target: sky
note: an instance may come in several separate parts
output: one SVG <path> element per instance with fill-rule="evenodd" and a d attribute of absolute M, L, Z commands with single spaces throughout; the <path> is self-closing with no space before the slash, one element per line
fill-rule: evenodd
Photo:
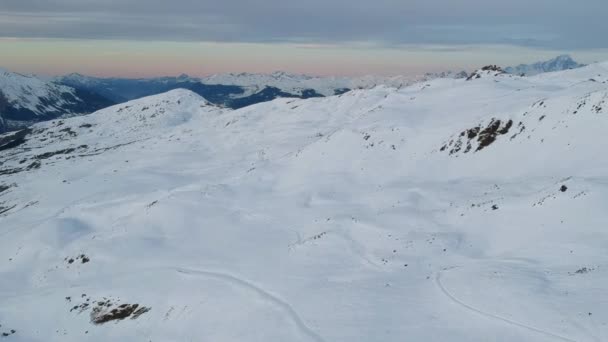
<path fill-rule="evenodd" d="M 77 72 L 99 76 L 121 76 L 138 77 L 186 74 L 198 76 L 224 72 L 271 72 L 277 70 L 321 75 L 414 74 L 430 71 L 473 69 L 485 64 L 509 65 L 546 59 L 566 53 L 585 63 L 608 59 L 608 21 L 604 19 L 608 9 L 608 0 L 500 0 L 316 0 L 298 1 L 276 0 L 45 0 L 1 0 L 0 5 L 0 66 L 14 71 L 52 75 Z"/>

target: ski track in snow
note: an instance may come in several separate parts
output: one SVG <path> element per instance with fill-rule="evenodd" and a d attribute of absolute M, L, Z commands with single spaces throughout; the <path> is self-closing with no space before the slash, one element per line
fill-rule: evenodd
<path fill-rule="evenodd" d="M 324 338 L 307 325 L 304 321 L 291 305 L 287 302 L 248 281 L 236 276 L 224 273 L 190 268 L 178 267 L 153 267 L 155 268 L 143 269 L 139 271 L 154 271 L 163 270 L 175 271 L 179 273 L 194 276 L 200 276 L 214 279 L 234 284 L 240 287 L 256 293 L 260 297 L 271 303 L 282 311 L 286 313 L 294 323 L 299 331 L 304 335 L 309 337 L 312 341 L 319 342 L 326 342 Z M 34 290 L 27 293 L 6 293 L 0 294 L 0 299 L 17 298 L 24 299 L 30 297 L 36 297 L 42 294 L 49 294 L 59 292 L 65 288 L 60 286 Z M 78 285 L 72 285 L 71 288 L 81 288 L 83 284 Z"/>
<path fill-rule="evenodd" d="M 19 206 L 0 216 L 0 244 L 4 282 L 0 282 L 0 313 L 18 330 L 29 331 L 28 315 L 43 324 L 36 336 L 63 342 L 67 337 L 48 335 L 59 326 L 78 332 L 89 323 L 62 311 L 65 295 L 84 292 L 133 297 L 170 310 L 190 294 L 210 297 L 230 310 L 242 308 L 241 299 L 252 313 L 262 309 L 261 327 L 248 321 L 247 312 L 224 313 L 215 306 L 184 309 L 165 324 L 160 324 L 161 315 L 151 314 L 146 321 L 86 336 L 100 342 L 109 334 L 122 341 L 155 334 L 194 339 L 200 320 L 211 315 L 221 326 L 209 326 L 209 336 L 232 336 L 239 340 L 250 328 L 268 335 L 280 324 L 283 340 L 323 342 L 327 339 L 399 342 L 404 340 L 487 341 L 487 335 L 508 332 L 530 341 L 601 342 L 606 334 L 605 272 L 566 278 L 566 271 L 605 265 L 607 182 L 608 163 L 600 141 L 608 127 L 607 107 L 608 62 L 585 69 L 531 78 L 489 74 L 478 80 L 438 80 L 398 90 L 380 87 L 370 90 L 356 90 L 343 96 L 305 101 L 283 99 L 237 111 L 216 108 L 188 90 L 178 90 L 109 108 L 89 116 L 35 126 L 41 129 L 16 149 L 0 151 L 6 168 L 25 168 L 20 161 L 40 159 L 43 167 L 0 177 L 12 189 L 0 199 Z M 534 277 L 517 277 L 498 288 L 489 288 L 487 295 L 525 293 L 511 296 L 513 307 L 528 303 L 546 318 L 484 305 L 459 290 L 445 266 L 484 260 L 523 261 L 534 269 L 514 265 L 515 270 L 555 273 L 555 291 L 539 292 L 550 280 Z M 282 283 L 262 251 L 289 253 L 303 246 L 277 266 L 295 280 Z M 299 288 L 298 277 L 335 276 L 322 291 Z M 95 262 L 85 266 L 64 267 L 63 256 L 89 253 Z M 405 292 L 396 287 L 380 290 L 388 281 L 406 282 Z M 66 147 L 87 146 L 86 152 L 61 153 Z M 142 293 L 142 280 L 159 283 Z M 240 247 L 236 253 L 223 248 L 233 243 Z M 448 309 L 442 312 L 427 303 L 438 303 Z M 327 235 L 319 244 L 311 233 Z M 475 271 L 470 281 L 486 277 Z M 507 124 L 517 131 L 510 139 Z M 499 122 L 499 130 L 493 130 L 491 122 Z M 408 293 L 422 295 L 410 301 Z M 36 199 L 35 209 L 25 210 Z M 166 288 L 166 299 L 157 297 Z M 218 291 L 203 295 L 205 288 Z"/>
<path fill-rule="evenodd" d="M 317 342 L 326 342 L 323 338 L 305 323 L 292 306 L 286 301 L 282 300 L 259 287 L 249 282 L 238 277 L 223 273 L 187 268 L 176 267 L 171 269 L 183 274 L 202 276 L 228 282 L 250 290 L 272 303 L 287 313 L 292 320 L 303 334 L 308 336 L 313 340 Z"/>
<path fill-rule="evenodd" d="M 562 341 L 571 342 L 580 342 L 573 339 L 568 338 L 554 333 L 530 326 L 526 324 L 517 322 L 507 318 L 478 309 L 462 301 L 448 291 L 441 281 L 442 271 L 438 271 L 435 280 L 437 286 L 448 299 L 454 303 L 470 311 L 486 318 L 501 321 L 509 325 L 517 327 Z"/>

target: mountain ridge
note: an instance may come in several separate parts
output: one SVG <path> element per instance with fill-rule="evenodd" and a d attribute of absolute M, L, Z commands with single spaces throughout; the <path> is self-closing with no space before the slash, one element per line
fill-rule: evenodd
<path fill-rule="evenodd" d="M 97 94 L 45 81 L 34 76 L 20 74 L 2 70 L 0 74 L 0 94 L 1 102 L 0 115 L 4 124 L 4 130 L 15 129 L 29 125 L 34 122 L 52 119 L 67 115 L 77 115 L 89 113 L 113 103 Z"/>
<path fill-rule="evenodd" d="M 0 329 L 18 341 L 100 341 L 197 339 L 227 341 L 364 341 L 400 342 L 404 340 L 470 342 L 498 336 L 510 341 L 566 340 L 571 341 L 604 340 L 608 335 L 608 307 L 599 299 L 607 297 L 608 265 L 605 205 L 608 201 L 608 162 L 604 150 L 608 120 L 608 62 L 526 78 L 489 69 L 473 80 L 440 78 L 399 88 L 384 86 L 354 90 L 337 96 L 306 99 L 280 98 L 235 110 L 213 105 L 190 90 L 179 90 L 127 102 L 88 115 L 36 124 L 26 130 L 0 136 L 0 270 Z"/>

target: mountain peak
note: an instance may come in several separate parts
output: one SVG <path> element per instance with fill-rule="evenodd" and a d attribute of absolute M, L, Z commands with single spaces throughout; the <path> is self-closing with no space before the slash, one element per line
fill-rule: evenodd
<path fill-rule="evenodd" d="M 52 119 L 65 115 L 73 115 L 89 113 L 112 104 L 112 102 L 95 94 L 77 90 L 69 86 L 60 84 L 31 75 L 23 75 L 2 69 L 0 73 L 0 91 L 5 99 L 2 114 L 5 124 L 0 125 L 0 132 L 9 129 L 16 129 L 30 124 L 34 122 Z"/>
<path fill-rule="evenodd" d="M 180 74 L 177 78 L 179 80 L 186 80 L 191 78 L 188 74 L 184 73 Z"/>
<path fill-rule="evenodd" d="M 469 76 L 467 77 L 467 81 L 470 81 L 475 79 L 479 79 L 483 77 L 490 76 L 495 76 L 505 74 L 505 71 L 500 67 L 496 65 L 487 65 L 476 71 Z"/>
<path fill-rule="evenodd" d="M 517 66 L 513 67 L 509 67 L 505 68 L 505 72 L 512 74 L 523 74 L 529 76 L 531 76 L 542 73 L 558 71 L 579 68 L 585 66 L 584 64 L 581 64 L 575 61 L 571 56 L 566 54 L 562 54 L 552 59 L 546 61 L 542 61 L 531 64 L 521 64 Z"/>
<path fill-rule="evenodd" d="M 563 54 L 554 58 L 553 60 L 556 61 L 572 62 L 577 63 L 569 54 Z"/>
<path fill-rule="evenodd" d="M 171 90 L 165 93 L 158 95 L 152 96 L 154 97 L 165 98 L 169 98 L 177 100 L 190 99 L 203 102 L 208 105 L 211 105 L 206 99 L 190 90 L 182 88 Z"/>
<path fill-rule="evenodd" d="M 144 334 L 151 340 L 184 340 L 191 336 L 210 341 L 234 341 L 245 335 L 256 341 L 314 341 L 357 340 L 396 342 L 408 337 L 415 341 L 485 341 L 488 335 L 498 336 L 515 325 L 509 340 L 539 340 L 545 337 L 565 341 L 601 340 L 607 333 L 608 309 L 597 300 L 607 298 L 608 262 L 605 203 L 608 196 L 608 160 L 603 157 L 608 140 L 608 64 L 528 78 L 501 75 L 470 82 L 440 79 L 398 89 L 383 86 L 315 100 L 283 99 L 233 111 L 203 105 L 193 93 L 182 89 L 125 103 L 85 116 L 50 121 L 0 138 L 0 274 L 1 333 L 16 331 L 7 341 L 100 341 L 136 341 Z M 501 69 L 491 65 L 480 72 L 497 73 Z"/>

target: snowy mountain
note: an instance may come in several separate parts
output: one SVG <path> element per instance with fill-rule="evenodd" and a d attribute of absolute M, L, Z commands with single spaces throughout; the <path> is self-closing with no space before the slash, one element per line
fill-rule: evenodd
<path fill-rule="evenodd" d="M 323 98 L 277 100 L 234 110 L 217 107 L 189 90 L 178 90 L 132 101 L 85 116 L 47 122 L 0 137 L 0 332 L 7 341 L 333 341 L 407 341 L 608 341 L 608 230 L 608 160 L 605 153 L 608 125 L 608 62 L 573 70 L 522 78 L 487 68 L 471 79 L 437 79 L 400 88 L 381 86 Z"/>
<path fill-rule="evenodd" d="M 57 78 L 56 82 L 76 88 L 98 93 L 120 103 L 152 95 L 157 95 L 175 89 L 188 89 L 204 97 L 215 104 L 233 108 L 240 108 L 248 105 L 271 100 L 281 97 L 294 97 L 305 98 L 323 96 L 310 89 L 304 89 L 290 94 L 268 84 L 260 83 L 254 87 L 229 84 L 204 83 L 201 79 L 182 75 L 178 77 L 168 77 L 144 79 L 100 78 L 90 77 L 77 74 L 72 74 Z"/>
<path fill-rule="evenodd" d="M 400 76 L 384 77 L 376 76 L 352 77 L 317 77 L 279 72 L 270 74 L 234 73 L 214 75 L 200 79 L 182 75 L 178 77 L 168 77 L 144 79 L 98 78 L 76 74 L 72 74 L 56 78 L 56 82 L 78 89 L 99 94 L 118 103 L 136 99 L 147 96 L 160 94 L 175 89 L 188 89 L 202 96 L 212 103 L 235 109 L 280 98 L 299 98 L 304 99 L 318 97 L 324 97 L 342 94 L 353 89 L 368 89 L 380 85 L 395 87 L 403 87 L 419 82 L 437 78 L 450 78 L 463 77 L 463 75 L 449 72 L 439 73 L 430 73 L 419 76 Z"/>
<path fill-rule="evenodd" d="M 10 72 L 5 70 L 0 70 L 0 119 L 0 133 L 5 129 L 23 127 L 35 122 L 56 118 L 62 116 L 89 113 L 112 104 L 107 99 L 92 93 L 45 81 L 33 76 L 28 76 Z"/>
<path fill-rule="evenodd" d="M 532 64 L 522 64 L 515 67 L 508 67 L 504 69 L 508 73 L 521 75 L 522 74 L 529 76 L 537 75 L 542 73 L 559 71 L 579 68 L 585 66 L 582 64 L 580 64 L 567 55 L 561 55 L 553 59 L 547 61 L 539 62 Z"/>
<path fill-rule="evenodd" d="M 499 76 L 504 75 L 507 73 L 499 67 L 495 65 L 489 65 L 481 68 L 472 73 L 466 77 L 466 80 L 469 81 L 486 77 L 492 78 L 493 79 Z M 508 76 L 512 77 L 511 75 Z"/>
<path fill-rule="evenodd" d="M 243 73 L 235 74 L 231 73 L 227 74 L 218 74 L 203 78 L 201 82 L 205 84 L 211 84 L 234 85 L 244 88 L 249 95 L 257 93 L 267 87 L 271 87 L 279 89 L 284 92 L 296 95 L 302 95 L 305 90 L 313 90 L 317 93 L 323 96 L 330 96 L 335 95 L 337 89 L 347 88 L 348 82 L 347 78 L 325 78 L 302 75 L 292 74 L 284 72 L 275 72 L 270 74 L 261 74 Z"/>
<path fill-rule="evenodd" d="M 218 84 L 239 86 L 247 89 L 247 93 L 254 93 L 265 87 L 271 87 L 279 89 L 283 92 L 298 95 L 303 95 L 307 91 L 313 91 L 320 95 L 325 96 L 339 95 L 343 93 L 347 90 L 356 89 L 369 89 L 381 85 L 398 88 L 411 85 L 418 82 L 439 78 L 462 78 L 464 74 L 451 72 L 433 73 L 428 73 L 418 76 L 405 76 L 401 75 L 393 76 L 378 76 L 372 75 L 357 77 L 337 77 L 329 76 L 323 77 L 293 74 L 284 72 L 275 72 L 271 74 L 232 73 L 213 75 L 202 79 L 201 82 L 207 84 Z"/>

